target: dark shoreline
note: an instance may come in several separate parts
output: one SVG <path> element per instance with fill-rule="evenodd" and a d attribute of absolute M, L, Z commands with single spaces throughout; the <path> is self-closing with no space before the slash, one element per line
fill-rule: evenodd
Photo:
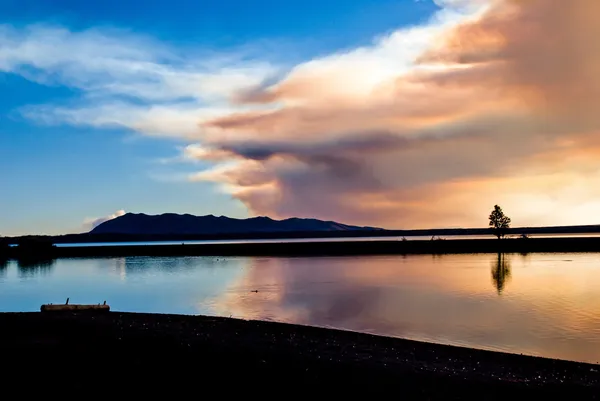
<path fill-rule="evenodd" d="M 86 313 L 0 313 L 0 350 L 4 383 L 15 385 L 21 381 L 32 383 L 54 383 L 59 394 L 84 391 L 118 394 L 125 392 L 154 395 L 161 393 L 219 394 L 223 396 L 242 393 L 249 397 L 272 398 L 305 394 L 353 394 L 365 392 L 371 394 L 392 394 L 401 399 L 504 399 L 515 396 L 521 399 L 595 399 L 600 392 L 600 367 L 594 365 L 447 346 L 336 330 L 277 323 L 210 317 L 111 312 L 102 314 Z M 35 374 L 34 381 L 27 371 Z M 49 390 L 43 386 L 37 390 Z"/>
<path fill-rule="evenodd" d="M 13 237 L 4 237 L 8 242 L 16 244 L 26 241 L 35 240 L 48 241 L 58 244 L 108 242 L 141 242 L 164 241 L 199 241 L 222 240 L 299 239 L 351 238 L 372 237 L 379 237 L 383 239 L 391 237 L 438 236 L 468 236 L 472 235 L 493 237 L 493 231 L 489 228 L 439 228 L 437 229 L 419 229 L 397 230 L 380 229 L 370 230 L 299 231 L 265 231 L 243 232 L 216 232 L 200 234 L 183 233 L 173 234 L 158 234 L 90 233 L 55 235 L 28 235 Z M 583 225 L 579 226 L 516 227 L 505 230 L 507 236 L 518 236 L 523 234 L 534 235 L 562 235 L 595 234 L 600 233 L 600 225 Z"/>
<path fill-rule="evenodd" d="M 434 254 L 487 253 L 524 253 L 573 252 L 600 252 L 600 238 L 590 237 L 586 238 L 538 238 L 498 240 L 494 239 L 420 240 L 333 241 L 254 243 L 231 243 L 209 244 L 91 246 L 65 247 L 51 247 L 51 242 L 6 248 L 4 252 L 4 258 L 27 259 L 49 259 L 67 257 L 112 257 L 135 256 L 320 256 L 387 255 Z"/>

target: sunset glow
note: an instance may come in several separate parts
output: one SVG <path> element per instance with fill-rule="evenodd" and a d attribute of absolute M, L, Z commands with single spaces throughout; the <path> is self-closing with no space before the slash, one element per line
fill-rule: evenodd
<path fill-rule="evenodd" d="M 280 57 L 251 41 L 244 47 L 208 51 L 205 46 L 179 48 L 148 36 L 99 28 L 79 30 L 36 23 L 23 28 L 0 25 L 0 72 L 17 75 L 38 85 L 62 85 L 77 93 L 75 100 L 25 104 L 9 112 L 43 127 L 114 130 L 150 140 L 161 149 L 160 162 L 114 174 L 124 192 L 128 188 L 122 176 L 153 177 L 170 191 L 180 200 L 201 191 L 202 203 L 150 202 L 153 196 L 134 201 L 132 195 L 101 200 L 93 208 L 77 211 L 87 223 L 122 209 L 153 212 L 186 212 L 196 214 L 267 215 L 274 218 L 309 217 L 388 228 L 485 227 L 488 209 L 499 202 L 510 214 L 516 226 L 600 223 L 600 192 L 595 184 L 600 176 L 600 116 L 596 110 L 600 95 L 600 49 L 595 42 L 600 33 L 600 3 L 595 0 L 548 1 L 544 0 L 436 0 L 427 19 L 401 25 L 355 46 L 323 51 L 309 57 Z M 20 232 L 26 228 L 12 222 L 7 231 Z M 54 220 L 44 226 L 67 230 Z M 18 203 L 17 195 L 11 194 L 9 206 Z"/>

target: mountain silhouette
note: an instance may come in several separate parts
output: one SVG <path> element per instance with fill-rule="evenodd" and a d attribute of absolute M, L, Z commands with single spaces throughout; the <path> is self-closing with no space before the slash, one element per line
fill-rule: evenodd
<path fill-rule="evenodd" d="M 221 216 L 208 215 L 204 216 L 196 216 L 188 214 L 183 215 L 170 213 L 158 215 L 152 215 L 128 213 L 127 214 L 105 222 L 99 225 L 90 231 L 91 234 L 121 234 L 178 235 L 232 234 L 277 232 L 354 231 L 361 230 L 368 231 L 383 229 L 372 227 L 362 227 L 343 224 L 332 221 L 324 221 L 316 219 L 292 218 L 281 220 L 275 220 L 268 217 L 257 217 L 245 219 L 238 219 Z"/>

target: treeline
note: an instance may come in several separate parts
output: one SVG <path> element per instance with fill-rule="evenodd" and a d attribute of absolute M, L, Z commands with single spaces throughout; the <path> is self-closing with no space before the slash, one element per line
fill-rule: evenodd
<path fill-rule="evenodd" d="M 313 238 L 334 238 L 389 237 L 434 236 L 475 235 L 494 235 L 493 230 L 489 228 L 450 228 L 446 229 L 387 230 L 371 231 L 285 232 L 270 232 L 213 234 L 189 235 L 182 234 L 162 235 L 147 234 L 143 235 L 119 234 L 93 234 L 89 233 L 52 236 L 34 236 L 6 237 L 1 240 L 5 243 L 18 244 L 36 242 L 50 242 L 55 244 L 70 243 L 119 242 L 183 241 L 222 240 L 286 239 Z M 513 228 L 506 230 L 506 235 L 537 234 L 567 234 L 600 233 L 600 225 L 586 225 L 582 226 L 527 227 Z"/>
<path fill-rule="evenodd" d="M 33 237 L 21 238 L 17 246 L 10 246 L 15 243 L 9 238 L 0 238 L 0 262 L 12 258 L 17 259 L 25 263 L 30 262 L 36 262 L 50 260 L 56 257 L 56 247 L 53 242 L 51 237 Z"/>
<path fill-rule="evenodd" d="M 0 238 L 0 266 L 4 265 L 4 264 L 9 257 L 9 245 L 8 241 L 3 238 Z"/>
<path fill-rule="evenodd" d="M 497 240 L 493 238 L 487 239 L 430 240 L 358 241 L 351 242 L 343 241 L 299 242 L 216 243 L 189 245 L 139 245 L 58 247 L 47 248 L 41 253 L 32 248 L 28 251 L 19 251 L 19 247 L 14 247 L 10 250 L 16 252 L 15 259 L 22 260 L 32 258 L 36 261 L 47 259 L 66 257 L 90 257 L 171 256 L 328 256 L 361 255 L 444 254 L 467 253 L 522 253 L 545 252 L 600 252 L 600 237 L 576 238 L 514 238 L 503 240 Z"/>

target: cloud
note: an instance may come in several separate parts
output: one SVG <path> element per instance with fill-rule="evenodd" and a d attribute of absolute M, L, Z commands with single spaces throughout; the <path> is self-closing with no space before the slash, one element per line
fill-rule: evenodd
<path fill-rule="evenodd" d="M 125 210 L 119 210 L 114 213 L 107 216 L 96 218 L 84 218 L 83 226 L 86 231 L 90 231 L 101 224 L 105 222 L 116 218 L 122 216 L 126 214 Z"/>
<path fill-rule="evenodd" d="M 518 213 L 521 225 L 534 221 L 525 210 L 546 196 L 545 192 L 511 188 L 525 176 L 532 182 L 531 188 L 562 182 L 561 173 L 552 169 L 555 162 L 591 145 L 599 148 L 593 137 L 600 127 L 600 119 L 593 106 L 600 100 L 600 79 L 597 72 L 600 51 L 588 40 L 598 34 L 599 4 L 590 0 L 576 0 L 567 5 L 544 1 L 506 1 L 453 4 L 451 10 L 469 10 L 469 14 L 448 24 L 435 19 L 433 25 L 395 33 L 370 48 L 328 57 L 298 66 L 282 81 L 246 96 L 245 101 L 280 104 L 277 110 L 236 113 L 204 124 L 227 134 L 227 140 L 208 141 L 208 146 L 252 162 L 259 177 L 269 177 L 271 190 L 267 192 L 248 178 L 248 163 L 240 163 L 219 174 L 205 177 L 226 182 L 238 189 L 233 193 L 258 213 L 295 214 L 316 214 L 348 220 L 383 223 L 393 221 L 402 226 L 482 224 L 494 199 L 506 202 Z M 559 192 L 547 217 L 579 205 L 567 192 Z M 399 66 L 389 62 L 403 49 L 402 37 L 414 45 L 421 42 L 410 35 L 424 39 Z M 587 165 L 564 165 L 575 177 L 583 177 L 583 170 L 598 170 L 599 164 L 589 157 Z M 592 179 L 580 179 L 577 191 L 589 199 Z M 520 207 L 518 194 L 530 196 L 528 204 Z M 358 147 L 347 146 L 348 140 L 360 138 Z M 391 67 L 388 74 L 380 69 L 387 61 Z M 579 215 L 575 221 L 580 222 L 588 216 Z"/>
<path fill-rule="evenodd" d="M 219 101 L 231 91 L 260 83 L 273 71 L 269 64 L 247 61 L 239 63 L 244 54 L 220 56 L 205 52 L 191 56 L 183 55 L 154 40 L 122 30 L 91 29 L 80 31 L 72 31 L 59 27 L 35 25 L 19 30 L 6 25 L 0 25 L 0 71 L 20 74 L 34 81 L 45 84 L 59 84 L 82 90 L 89 96 L 121 96 L 157 102 L 190 98 L 200 101 Z"/>
<path fill-rule="evenodd" d="M 323 56 L 290 67 L 234 54 L 199 57 L 192 52 L 177 51 L 141 37 L 96 30 L 73 32 L 56 28 L 3 29 L 0 33 L 0 69 L 23 75 L 38 82 L 67 84 L 82 91 L 81 104 L 32 106 L 22 110 L 25 116 L 45 123 L 125 127 L 146 135 L 178 137 L 188 141 L 180 160 L 200 161 L 214 166 L 190 176 L 190 181 L 207 180 L 219 182 L 254 213 L 283 217 L 295 215 L 341 220 L 349 223 L 401 227 L 484 225 L 489 207 L 500 202 L 516 224 L 561 224 L 559 216 L 569 216 L 569 223 L 589 223 L 589 214 L 600 213 L 600 205 L 594 204 L 594 181 L 600 171 L 598 159 L 600 118 L 594 107 L 600 100 L 600 50 L 592 40 L 600 34 L 600 3 L 594 0 L 573 0 L 567 3 L 542 0 L 436 0 L 439 10 L 425 24 L 403 28 L 374 40 L 371 45 Z M 532 205 L 546 205 L 542 216 Z"/>

